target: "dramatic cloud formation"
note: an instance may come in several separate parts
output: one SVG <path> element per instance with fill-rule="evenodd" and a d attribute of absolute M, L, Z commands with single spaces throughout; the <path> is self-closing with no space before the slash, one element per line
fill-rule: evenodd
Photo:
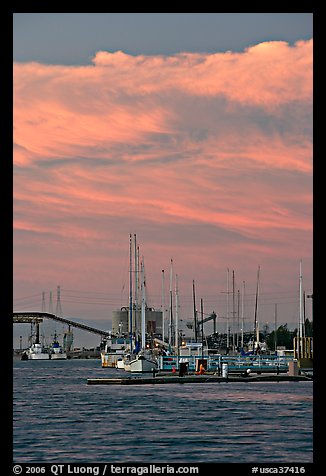
<path fill-rule="evenodd" d="M 15 285 L 17 294 L 33 292 L 59 284 L 63 287 L 105 292 L 118 297 L 123 279 L 129 232 L 137 233 L 152 282 L 153 305 L 159 305 L 161 271 L 173 256 L 185 295 L 189 295 L 191 279 L 196 279 L 204 295 L 211 296 L 224 290 L 226 268 L 237 269 L 239 287 L 243 279 L 254 284 L 258 262 L 262 267 L 266 291 L 296 290 L 298 263 L 303 258 L 306 284 L 312 286 L 312 41 L 299 41 L 293 45 L 280 41 L 255 44 L 241 53 L 192 54 L 186 53 L 171 56 L 131 56 L 121 52 L 97 52 L 89 66 L 69 66 L 18 63 L 14 65 L 14 170 Z M 111 308 L 126 304 L 117 297 Z"/>

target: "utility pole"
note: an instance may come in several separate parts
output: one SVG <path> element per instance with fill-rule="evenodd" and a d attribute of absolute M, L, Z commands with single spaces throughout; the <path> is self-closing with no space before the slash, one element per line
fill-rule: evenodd
<path fill-rule="evenodd" d="M 49 313 L 52 314 L 53 314 L 53 308 L 52 295 L 52 291 L 50 291 L 49 294 Z"/>
<path fill-rule="evenodd" d="M 46 311 L 45 300 L 45 293 L 46 292 L 42 291 L 42 312 L 45 312 Z"/>
<path fill-rule="evenodd" d="M 59 317 L 63 317 L 62 309 L 61 304 L 61 293 L 60 286 L 57 286 L 57 294 L 56 311 L 56 316 Z"/>

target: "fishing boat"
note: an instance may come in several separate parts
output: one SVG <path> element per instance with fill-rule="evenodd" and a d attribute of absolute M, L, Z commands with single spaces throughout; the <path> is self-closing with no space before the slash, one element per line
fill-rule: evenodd
<path fill-rule="evenodd" d="M 123 337 L 115 337 L 111 335 L 105 342 L 104 348 L 101 352 L 101 359 L 102 367 L 117 368 L 122 369 L 124 368 L 121 362 L 124 360 L 125 352 L 126 347 L 127 348 L 128 344 L 127 339 Z M 119 362 L 119 366 L 117 365 Z"/>
<path fill-rule="evenodd" d="M 121 367 L 117 367 L 117 363 L 123 356 L 125 351 L 121 350 L 109 351 L 106 347 L 101 353 L 101 357 L 102 367 L 120 368 Z"/>
<path fill-rule="evenodd" d="M 40 343 L 36 342 L 32 344 L 32 346 L 23 353 L 21 359 L 24 360 L 49 360 L 49 354 Z"/>
<path fill-rule="evenodd" d="M 24 360 L 49 360 L 49 353 L 40 342 L 39 324 L 37 321 L 36 326 L 36 334 L 35 341 L 31 346 L 30 348 L 25 351 L 22 355 L 21 359 Z"/>
<path fill-rule="evenodd" d="M 54 338 L 52 344 L 50 348 L 49 357 L 52 360 L 65 360 L 67 359 L 67 355 L 66 353 L 60 345 L 57 339 L 57 335 L 55 331 L 54 336 Z"/>

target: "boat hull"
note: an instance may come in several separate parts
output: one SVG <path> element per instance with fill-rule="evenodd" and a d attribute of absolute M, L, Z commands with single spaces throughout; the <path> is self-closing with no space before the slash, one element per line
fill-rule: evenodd
<path fill-rule="evenodd" d="M 50 354 L 49 358 L 51 359 L 49 360 L 66 360 L 67 358 L 67 354 L 64 352 L 60 352 L 62 353 L 54 353 Z"/>
<path fill-rule="evenodd" d="M 130 372 L 139 373 L 143 373 L 156 371 L 158 369 L 158 365 L 156 361 L 144 358 L 145 357 L 141 356 L 137 358 L 134 358 L 136 359 L 130 361 Z"/>
<path fill-rule="evenodd" d="M 29 353 L 28 360 L 49 360 L 49 354 L 35 354 L 31 353 L 30 355 Z"/>
<path fill-rule="evenodd" d="M 48 352 L 44 352 L 44 350 L 41 344 L 35 344 L 30 348 L 29 348 L 27 352 L 28 360 L 49 360 L 49 354 Z"/>

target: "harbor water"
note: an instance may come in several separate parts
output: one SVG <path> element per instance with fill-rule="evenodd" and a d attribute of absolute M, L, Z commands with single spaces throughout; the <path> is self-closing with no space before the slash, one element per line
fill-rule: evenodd
<path fill-rule="evenodd" d="M 87 386 L 87 378 L 127 376 L 123 370 L 103 368 L 99 359 L 84 360 L 74 359 L 63 361 L 14 361 L 14 420 L 13 425 L 14 447 L 14 461 L 18 463 L 183 463 L 203 462 L 218 463 L 313 463 L 313 382 L 256 382 L 189 384 Z"/>

